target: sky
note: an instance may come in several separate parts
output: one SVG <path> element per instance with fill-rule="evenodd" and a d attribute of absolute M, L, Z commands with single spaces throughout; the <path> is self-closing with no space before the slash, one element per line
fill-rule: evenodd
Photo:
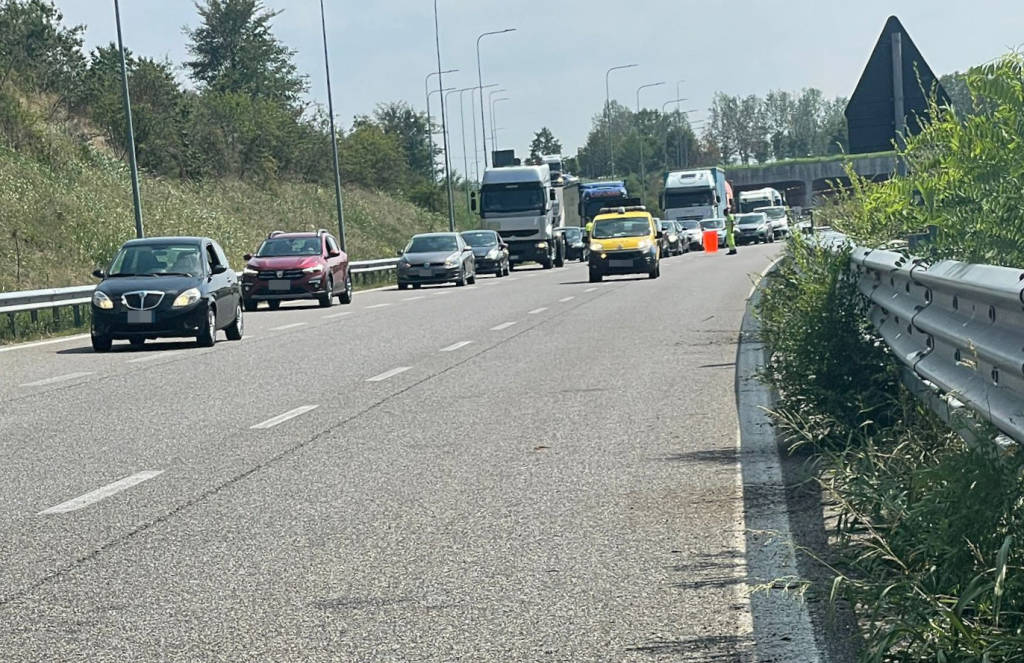
<path fill-rule="evenodd" d="M 515 32 L 486 37 L 480 42 L 484 84 L 496 83 L 508 91 L 494 97 L 509 97 L 495 107 L 499 148 L 513 148 L 524 157 L 535 131 L 547 125 L 570 156 L 585 142 L 594 115 L 600 112 L 605 98 L 605 71 L 612 66 L 634 64 L 639 66 L 610 74 L 611 97 L 635 109 L 637 86 L 665 81 L 665 85 L 642 90 L 641 106 L 657 109 L 676 97 L 677 82 L 691 121 L 703 120 L 715 91 L 744 95 L 817 87 L 829 97 L 850 95 L 889 14 L 897 15 L 937 76 L 989 61 L 1024 43 L 1024 3 L 1019 0 L 978 0 L 968 3 L 943 0 L 674 0 L 475 0 L 438 0 L 442 68 L 461 70 L 444 78 L 445 87 L 469 87 L 477 84 L 475 45 L 478 34 L 515 27 Z M 341 126 L 350 127 L 353 116 L 370 113 L 379 102 L 402 100 L 424 109 L 424 76 L 437 69 L 432 0 L 325 0 L 335 111 Z M 195 27 L 199 19 L 192 0 L 120 0 L 125 46 L 137 54 L 172 61 L 186 79 L 181 65 L 188 57 L 183 27 Z M 266 8 L 283 11 L 274 21 L 274 34 L 296 53 L 295 63 L 309 78 L 311 100 L 327 106 L 318 0 L 263 0 Z M 55 0 L 69 24 L 84 24 L 87 49 L 116 40 L 113 3 L 106 0 Z M 452 151 L 455 162 L 462 159 L 458 93 L 450 96 Z M 468 152 L 473 154 L 471 116 L 479 133 L 479 109 L 471 114 L 469 93 L 464 96 Z M 430 107 L 440 123 L 436 93 Z"/>

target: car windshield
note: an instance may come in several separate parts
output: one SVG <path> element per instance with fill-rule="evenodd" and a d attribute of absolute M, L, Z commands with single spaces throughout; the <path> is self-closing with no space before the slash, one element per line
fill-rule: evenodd
<path fill-rule="evenodd" d="M 577 228 L 569 228 L 565 230 L 565 236 L 568 241 L 579 241 L 582 237 L 582 233 L 581 229 Z"/>
<path fill-rule="evenodd" d="M 701 225 L 699 222 L 692 220 L 687 220 L 685 221 L 681 221 L 679 222 L 684 229 L 697 229 L 701 227 Z"/>
<path fill-rule="evenodd" d="M 498 242 L 497 238 L 495 233 L 488 231 L 480 231 L 476 232 L 468 232 L 462 233 L 463 240 L 473 247 L 486 247 L 495 246 Z"/>
<path fill-rule="evenodd" d="M 781 219 L 786 217 L 786 209 L 783 207 L 763 207 L 754 211 L 764 213 L 770 219 Z"/>
<path fill-rule="evenodd" d="M 197 244 L 133 244 L 124 246 L 113 260 L 108 273 L 110 277 L 177 275 L 200 276 L 203 272 L 200 248 Z"/>
<path fill-rule="evenodd" d="M 304 237 L 294 238 L 280 237 L 265 240 L 258 250 L 256 257 L 304 256 L 319 255 L 321 251 L 320 237 Z"/>
<path fill-rule="evenodd" d="M 701 222 L 700 224 L 703 229 L 712 230 L 721 229 L 725 227 L 725 223 L 723 219 L 708 219 Z"/>
<path fill-rule="evenodd" d="M 741 225 L 760 225 L 766 222 L 766 216 L 762 213 L 753 213 L 749 214 L 745 214 L 737 215 L 736 218 L 737 223 Z"/>
<path fill-rule="evenodd" d="M 594 223 L 592 235 L 595 239 L 606 239 L 624 237 L 635 237 L 646 236 L 650 234 L 650 223 L 646 218 L 621 218 L 601 220 Z"/>
<path fill-rule="evenodd" d="M 676 229 L 674 223 L 670 221 L 661 221 L 660 224 L 660 228 L 664 231 L 675 231 Z"/>
<path fill-rule="evenodd" d="M 414 237 L 405 250 L 406 253 L 426 253 L 453 252 L 458 249 L 458 244 L 454 235 L 428 235 Z"/>

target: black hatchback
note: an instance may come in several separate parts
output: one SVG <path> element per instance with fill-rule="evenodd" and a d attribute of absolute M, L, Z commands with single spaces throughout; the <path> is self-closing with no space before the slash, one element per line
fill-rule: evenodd
<path fill-rule="evenodd" d="M 222 248 L 210 238 L 190 237 L 164 237 L 132 240 L 123 245 L 107 269 L 94 272 L 102 280 L 93 293 L 91 336 L 93 349 L 98 352 L 110 351 L 113 340 L 128 340 L 134 346 L 142 346 L 147 339 L 194 337 L 201 346 L 215 345 L 217 331 L 223 328 L 229 340 L 240 340 L 243 332 L 241 288 L 237 275 L 230 268 Z"/>

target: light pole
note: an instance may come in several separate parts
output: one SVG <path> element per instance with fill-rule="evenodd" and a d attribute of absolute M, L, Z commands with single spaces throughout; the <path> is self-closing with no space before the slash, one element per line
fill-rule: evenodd
<path fill-rule="evenodd" d="M 639 86 L 636 91 L 636 110 L 637 114 L 636 119 L 638 140 L 640 149 L 641 185 L 641 199 L 643 202 L 646 198 L 646 175 L 644 159 L 644 153 L 643 148 L 644 138 L 639 126 L 640 100 L 640 94 L 641 90 L 664 85 L 664 81 L 661 82 L 651 83 Z"/>
<path fill-rule="evenodd" d="M 467 211 L 471 210 L 470 209 L 469 180 L 468 165 L 468 156 L 466 150 L 466 136 L 465 132 L 463 94 L 467 91 L 472 91 L 477 88 L 475 86 L 453 90 L 445 94 L 443 103 L 447 104 L 447 100 L 449 95 L 456 92 L 459 94 L 460 108 L 460 117 L 462 140 L 462 145 L 464 160 L 464 180 L 466 196 Z"/>
<path fill-rule="evenodd" d="M 606 127 L 608 135 L 609 159 L 611 175 L 613 178 L 615 173 L 611 120 L 610 97 L 610 87 L 609 78 L 612 71 L 637 67 L 637 64 L 629 64 L 611 67 L 606 72 L 606 104 L 605 108 L 606 118 Z"/>
<path fill-rule="evenodd" d="M 330 127 L 332 143 L 333 169 L 336 200 L 336 210 L 339 233 L 339 239 L 341 251 L 347 251 L 343 207 L 339 160 L 331 84 L 324 5 L 323 0 L 320 0 L 320 5 L 322 24 L 322 31 L 329 112 Z"/>
<path fill-rule="evenodd" d="M 497 94 L 509 91 L 505 88 L 501 88 L 492 90 L 488 94 L 488 109 L 492 108 L 494 95 Z M 483 147 L 485 154 L 485 158 L 484 162 L 486 171 L 487 166 L 486 153 L 486 142 Z M 493 113 L 490 113 L 491 120 L 493 125 Z M 483 108 L 481 108 L 481 115 L 483 118 Z M 494 134 L 492 131 L 492 141 Z"/>
<path fill-rule="evenodd" d="M 480 52 L 480 42 L 483 37 L 493 35 L 508 33 L 516 30 L 516 28 L 507 28 L 502 30 L 486 32 L 479 35 L 476 41 L 476 50 L 478 70 L 478 85 L 480 88 L 480 95 L 479 99 L 480 103 L 481 121 L 481 133 L 483 142 L 484 162 L 485 170 L 488 166 L 487 155 L 486 130 L 484 126 L 483 93 L 482 72 Z"/>
<path fill-rule="evenodd" d="M 121 64 L 123 101 L 126 121 L 129 147 L 129 156 L 136 235 L 138 239 L 144 237 L 141 201 L 133 124 L 125 53 L 123 42 L 118 0 L 114 0 L 115 16 Z"/>
<path fill-rule="evenodd" d="M 494 110 L 497 104 L 501 102 L 510 100 L 510 97 L 500 97 L 491 101 L 491 106 L 490 110 L 492 130 L 492 146 L 496 149 L 497 145 L 496 140 L 496 136 L 494 128 L 495 126 L 495 117 Z"/>
<path fill-rule="evenodd" d="M 474 155 L 474 182 L 480 182 L 479 161 L 479 147 L 475 130 L 475 123 L 476 101 L 473 95 L 471 95 L 471 119 L 473 122 L 471 133 L 473 137 Z M 483 88 L 490 88 L 497 87 L 498 83 L 483 86 Z"/>
<path fill-rule="evenodd" d="M 681 127 L 679 124 L 679 117 L 678 103 L 685 101 L 689 99 L 676 97 L 678 98 L 665 102 L 662 106 L 662 112 L 664 113 L 668 105 L 673 103 L 677 104 L 677 128 L 680 133 L 680 138 L 677 142 L 677 164 L 682 168 L 682 163 L 680 151 L 681 140 Z M 666 152 L 666 167 L 667 169 L 668 155 Z M 677 87 L 678 89 L 678 82 Z"/>
<path fill-rule="evenodd" d="M 454 209 L 454 199 L 451 179 L 445 105 L 442 98 L 441 110 L 442 120 L 442 131 L 444 143 L 445 165 L 445 175 L 448 205 L 449 231 L 455 232 Z M 439 91 L 443 90 L 443 70 L 441 62 L 439 28 L 437 0 L 434 0 L 435 43 L 437 62 L 438 86 Z"/>
<path fill-rule="evenodd" d="M 436 181 L 436 175 L 434 167 L 434 151 L 432 135 L 430 104 L 429 79 L 433 76 L 439 75 L 436 72 L 430 72 L 425 78 L 425 94 L 426 100 L 427 128 L 428 140 L 430 153 L 429 170 L 432 183 Z M 441 72 L 445 74 L 450 73 L 455 73 L 459 71 L 458 69 L 451 69 Z"/>

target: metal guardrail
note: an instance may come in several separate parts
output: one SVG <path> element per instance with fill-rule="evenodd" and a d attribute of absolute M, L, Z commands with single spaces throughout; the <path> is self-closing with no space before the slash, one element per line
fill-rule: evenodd
<path fill-rule="evenodd" d="M 61 308 L 71 307 L 75 326 L 82 326 L 82 313 L 81 306 L 89 304 L 95 285 L 0 293 L 0 315 L 7 315 L 12 336 L 17 336 L 18 330 L 17 313 L 28 313 L 33 324 L 38 322 L 38 311 L 43 310 L 52 310 L 55 321 L 59 321 Z M 399 258 L 393 258 L 350 262 L 350 269 L 353 279 L 361 281 L 362 286 L 386 280 L 388 273 L 396 269 Z"/>

